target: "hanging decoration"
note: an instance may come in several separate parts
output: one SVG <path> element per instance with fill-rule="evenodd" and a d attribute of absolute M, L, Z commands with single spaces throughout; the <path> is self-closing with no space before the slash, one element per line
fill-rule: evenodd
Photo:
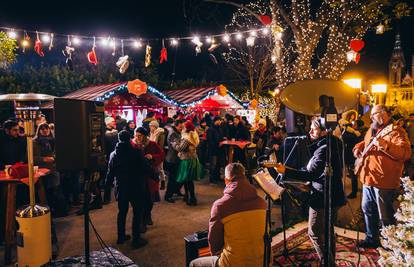
<path fill-rule="evenodd" d="M 122 74 L 124 74 L 128 68 L 129 66 L 129 57 L 128 55 L 124 55 L 124 42 L 125 41 L 121 40 L 121 52 L 122 56 L 120 57 L 119 58 L 117 62 L 116 61 L 116 65 L 119 69 L 119 72 Z"/>
<path fill-rule="evenodd" d="M 24 33 L 24 38 L 21 43 L 22 48 L 22 52 L 24 53 L 27 47 L 28 48 L 30 45 L 30 38 L 26 31 Z"/>
<path fill-rule="evenodd" d="M 381 22 L 380 24 L 376 26 L 376 34 L 380 35 L 384 33 L 385 29 L 385 27 Z"/>
<path fill-rule="evenodd" d="M 364 47 L 365 46 L 365 42 L 363 40 L 359 39 L 354 39 L 350 41 L 350 47 L 353 51 L 357 52 L 361 51 Z"/>
<path fill-rule="evenodd" d="M 214 54 L 210 53 L 209 56 L 210 60 L 215 64 L 218 64 L 218 61 Z"/>
<path fill-rule="evenodd" d="M 196 57 L 200 52 L 201 54 L 201 48 L 203 45 L 203 43 L 201 42 L 199 37 L 197 36 L 192 39 L 192 44 L 193 42 L 196 46 L 195 49 L 196 53 Z"/>
<path fill-rule="evenodd" d="M 148 43 L 146 46 L 145 62 L 145 67 L 149 67 L 151 63 L 151 52 L 152 48 Z"/>
<path fill-rule="evenodd" d="M 116 43 L 115 38 L 112 38 L 112 42 L 111 40 L 110 44 L 112 47 L 112 56 L 115 56 L 116 54 Z"/>
<path fill-rule="evenodd" d="M 165 46 L 164 39 L 162 41 L 162 47 L 160 55 L 160 64 L 161 64 L 167 61 L 167 50 Z"/>
<path fill-rule="evenodd" d="M 259 18 L 259 20 L 263 23 L 262 24 L 266 26 L 271 24 L 272 22 L 272 18 L 270 16 L 266 15 L 259 15 L 260 20 Z"/>
<path fill-rule="evenodd" d="M 50 35 L 50 43 L 48 48 L 50 52 L 54 46 L 53 41 L 54 43 L 54 35 L 52 32 Z"/>
<path fill-rule="evenodd" d="M 96 65 L 98 64 L 98 59 L 95 51 L 96 45 L 96 40 L 94 36 L 93 39 L 93 44 L 92 49 L 87 55 L 88 60 L 91 64 Z"/>
<path fill-rule="evenodd" d="M 217 91 L 218 95 L 223 96 L 223 97 L 227 95 L 227 88 L 222 84 L 221 84 L 217 87 Z"/>
<path fill-rule="evenodd" d="M 138 79 L 135 80 L 131 81 L 130 80 L 127 84 L 128 92 L 137 96 L 139 96 L 146 93 L 148 88 L 147 84 L 144 82 Z"/>
<path fill-rule="evenodd" d="M 254 109 L 256 109 L 258 106 L 258 101 L 256 99 L 252 99 L 250 103 L 250 104 L 249 108 Z"/>
<path fill-rule="evenodd" d="M 215 50 L 221 45 L 217 43 L 212 43 L 210 47 L 209 46 L 208 50 L 210 53 L 214 51 Z"/>
<path fill-rule="evenodd" d="M 69 70 L 73 70 L 72 53 L 73 53 L 75 49 L 72 46 L 71 48 L 71 43 L 70 36 L 68 36 L 67 44 L 64 50 L 62 50 L 63 55 L 66 57 L 66 62 L 65 60 L 66 65 Z"/>
<path fill-rule="evenodd" d="M 38 31 L 37 33 L 36 31 L 37 36 L 34 47 L 35 52 L 41 57 L 44 57 L 44 52 L 42 50 L 42 43 L 39 37 Z"/>

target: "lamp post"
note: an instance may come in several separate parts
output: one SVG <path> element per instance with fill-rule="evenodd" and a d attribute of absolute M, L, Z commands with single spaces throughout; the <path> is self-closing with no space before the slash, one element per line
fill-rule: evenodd
<path fill-rule="evenodd" d="M 385 95 L 387 91 L 387 84 L 372 84 L 371 87 L 371 91 L 376 97 L 376 104 L 385 104 Z"/>

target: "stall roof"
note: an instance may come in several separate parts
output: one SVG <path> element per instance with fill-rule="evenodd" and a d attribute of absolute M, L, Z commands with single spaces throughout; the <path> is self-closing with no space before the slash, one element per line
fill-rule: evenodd
<path fill-rule="evenodd" d="M 212 97 L 214 98 L 214 96 L 217 91 L 218 86 L 210 86 L 212 87 L 190 88 L 182 89 L 166 90 L 162 92 L 175 101 L 186 105 L 191 104 L 198 101 L 202 101 Z M 232 92 L 228 91 L 227 92 L 230 99 L 234 100 L 240 108 L 244 107 L 244 103 L 239 100 Z"/>
<path fill-rule="evenodd" d="M 127 92 L 126 88 L 127 82 L 118 82 L 116 83 L 100 85 L 91 86 L 79 89 L 62 97 L 67 98 L 73 99 L 95 101 L 102 101 L 109 96 L 116 94 L 116 92 L 120 93 L 123 92 Z M 154 101 L 160 101 L 163 105 L 170 106 L 172 105 L 157 96 L 158 95 L 153 95 L 150 91 L 140 97 L 147 100 L 151 100 L 151 103 L 154 104 Z M 50 102 L 42 105 L 42 109 L 49 109 L 53 108 L 53 102 Z"/>

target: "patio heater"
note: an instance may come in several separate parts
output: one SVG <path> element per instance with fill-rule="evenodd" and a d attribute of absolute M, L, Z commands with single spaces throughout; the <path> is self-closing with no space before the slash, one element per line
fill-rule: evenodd
<path fill-rule="evenodd" d="M 29 205 L 22 207 L 16 211 L 16 219 L 18 224 L 17 229 L 17 244 L 18 266 L 41 266 L 49 262 L 52 258 L 51 233 L 51 224 L 50 211 L 47 206 L 40 206 L 35 203 L 34 170 L 33 147 L 33 138 L 35 134 L 35 120 L 40 114 L 40 102 L 53 100 L 53 96 L 42 94 L 28 93 L 26 94 L 12 94 L 0 95 L 0 101 L 14 101 L 15 112 L 16 118 L 24 120 L 24 129 L 27 142 L 27 157 L 28 163 L 29 185 L 30 200 Z"/>

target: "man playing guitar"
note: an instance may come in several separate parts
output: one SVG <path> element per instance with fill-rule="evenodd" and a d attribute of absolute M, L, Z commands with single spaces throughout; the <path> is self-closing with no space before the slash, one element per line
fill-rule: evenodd
<path fill-rule="evenodd" d="M 369 248 L 376 248 L 380 246 L 379 231 L 379 221 L 383 227 L 394 223 L 394 211 L 393 203 L 397 196 L 400 185 L 400 178 L 402 174 L 404 166 L 404 161 L 408 160 L 411 154 L 410 145 L 407 134 L 401 126 L 394 125 L 390 122 L 391 116 L 390 112 L 385 105 L 377 105 L 372 108 L 371 115 L 372 124 L 370 128 L 367 132 L 363 141 L 355 145 L 353 151 L 354 155 L 357 159 L 355 167 L 356 173 L 359 177 L 363 185 L 362 198 L 362 210 L 364 214 L 366 233 L 366 239 L 360 242 L 360 247 Z"/>

